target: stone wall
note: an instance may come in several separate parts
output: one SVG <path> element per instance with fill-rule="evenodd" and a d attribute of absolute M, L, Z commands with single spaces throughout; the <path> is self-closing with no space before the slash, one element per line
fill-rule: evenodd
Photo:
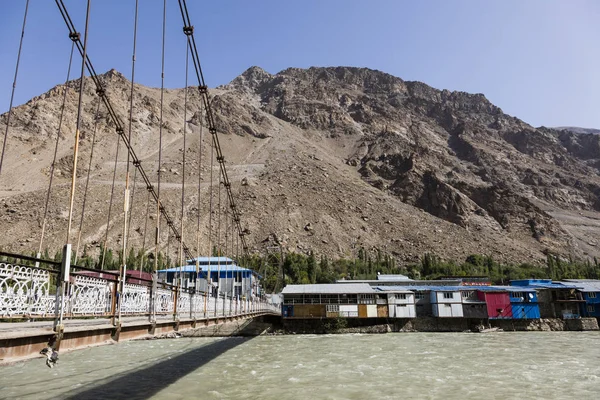
<path fill-rule="evenodd" d="M 598 321 L 594 318 L 585 318 L 569 320 L 550 318 L 535 320 L 489 320 L 462 318 L 449 318 L 420 317 L 412 319 L 395 319 L 377 318 L 361 319 L 355 318 L 287 319 L 283 319 L 283 333 L 292 334 L 356 333 L 420 332 L 477 332 L 484 328 L 498 328 L 504 331 L 568 331 L 599 330 Z"/>

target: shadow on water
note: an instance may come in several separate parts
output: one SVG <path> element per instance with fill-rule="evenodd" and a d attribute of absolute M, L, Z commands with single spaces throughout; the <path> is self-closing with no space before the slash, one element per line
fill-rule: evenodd
<path fill-rule="evenodd" d="M 105 379 L 100 382 L 91 383 L 93 387 L 76 390 L 66 393 L 65 399 L 146 399 L 150 397 L 229 350 L 240 345 L 253 338 L 249 337 L 230 337 L 207 345 L 159 362 L 148 367 L 125 374 L 113 379 Z"/>

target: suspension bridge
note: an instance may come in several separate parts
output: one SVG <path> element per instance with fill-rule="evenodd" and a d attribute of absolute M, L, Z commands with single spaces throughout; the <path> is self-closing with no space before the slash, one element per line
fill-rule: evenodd
<path fill-rule="evenodd" d="M 248 255 L 247 232 L 243 225 L 221 147 L 209 91 L 204 78 L 190 14 L 185 0 L 176 0 L 182 22 L 181 40 L 186 42 L 183 118 L 181 124 L 183 141 L 180 209 L 169 209 L 161 192 L 161 174 L 163 167 L 165 92 L 165 44 L 167 0 L 163 0 L 161 62 L 160 110 L 158 129 L 154 133 L 158 139 L 156 176 L 145 167 L 133 144 L 136 133 L 133 125 L 139 0 L 135 0 L 131 73 L 128 115 L 122 115 L 112 101 L 105 85 L 93 66 L 94 49 L 88 45 L 88 29 L 91 11 L 91 0 L 87 4 L 83 32 L 77 29 L 63 0 L 54 0 L 67 29 L 65 37 L 71 44 L 71 48 L 58 125 L 42 214 L 39 241 L 35 249 L 26 249 L 22 252 L 0 252 L 0 319 L 0 359 L 9 360 L 37 353 L 48 345 L 55 351 L 114 340 L 165 334 L 176 331 L 213 327 L 209 332 L 216 333 L 215 327 L 233 323 L 227 334 L 239 333 L 254 318 L 280 314 L 279 310 L 266 301 L 259 287 L 259 277 L 241 266 Z M 115 133 L 116 151 L 106 226 L 97 269 L 81 264 L 85 247 L 82 240 L 90 191 L 90 179 L 101 109 L 106 116 L 107 124 Z M 72 138 L 73 148 L 69 197 L 62 200 L 68 207 L 67 225 L 60 260 L 43 257 L 50 219 L 49 205 L 55 184 L 57 155 L 62 135 Z M 24 44 L 30 0 L 26 0 L 9 108 L 7 113 L 0 158 L 0 181 L 6 156 L 11 150 L 11 120 L 22 52 L 28 47 Z M 190 133 L 188 127 L 188 108 L 193 98 L 200 111 L 198 160 L 198 181 L 186 182 L 186 165 L 193 161 L 186 158 Z M 127 266 L 133 205 L 145 201 L 139 209 L 145 210 L 141 259 Z M 105 270 L 109 230 L 116 216 L 122 225 L 119 270 Z M 159 279 L 159 255 L 163 246 L 163 231 L 177 243 L 176 269 L 170 269 L 172 279 Z M 85 84 L 91 85 L 96 101 L 91 132 L 84 132 L 83 123 Z M 196 200 L 196 220 L 189 217 L 186 205 L 190 196 L 185 190 L 191 186 Z M 79 149 L 82 133 L 91 139 L 89 158 L 83 160 Z M 77 95 L 76 113 L 69 116 L 66 105 L 69 89 Z M 126 148 L 125 174 L 118 177 L 119 146 Z M 202 196 L 202 165 L 209 170 L 208 196 Z M 203 158 L 203 135 L 206 130 L 210 136 L 210 160 Z M 201 223 L 203 201 L 208 207 L 208 233 Z M 63 132 L 67 117 L 76 120 L 74 132 Z M 124 181 L 122 202 L 115 193 L 123 187 L 116 184 L 118 178 Z M 215 253 L 216 257 L 208 257 L 208 265 L 201 265 L 202 256 Z M 81 178 L 80 163 L 88 163 L 87 172 Z M 146 188 L 147 196 L 136 195 L 136 187 Z M 72 81 L 72 70 L 78 70 L 78 81 Z M 197 86 L 191 86 L 189 78 L 196 80 Z M 75 196 L 78 189 L 83 191 L 83 196 Z M 152 208 L 156 218 L 150 218 Z"/>

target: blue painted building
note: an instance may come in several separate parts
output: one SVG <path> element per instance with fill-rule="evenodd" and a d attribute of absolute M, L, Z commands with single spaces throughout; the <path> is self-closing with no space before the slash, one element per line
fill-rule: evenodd
<path fill-rule="evenodd" d="M 600 280 L 582 279 L 570 279 L 564 281 L 575 284 L 580 288 L 579 290 L 582 294 L 585 303 L 581 305 L 581 315 L 584 317 L 593 317 L 600 318 Z"/>
<path fill-rule="evenodd" d="M 512 286 L 529 289 L 533 289 L 536 291 L 538 304 L 541 318 L 558 318 L 569 319 L 581 317 L 581 304 L 585 303 L 579 290 L 579 286 L 575 284 L 564 282 L 555 282 L 550 279 L 525 279 L 521 280 L 514 280 L 510 282 Z"/>
<path fill-rule="evenodd" d="M 513 319 L 540 319 L 540 312 L 537 293 L 535 289 L 523 287 L 515 287 L 507 286 L 512 310 Z"/>

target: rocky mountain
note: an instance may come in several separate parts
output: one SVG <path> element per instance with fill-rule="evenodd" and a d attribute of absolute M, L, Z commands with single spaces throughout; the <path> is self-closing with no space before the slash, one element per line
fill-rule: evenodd
<path fill-rule="evenodd" d="M 561 130 L 565 130 L 576 133 L 583 133 L 583 134 L 587 133 L 596 134 L 600 134 L 600 129 L 583 128 L 579 127 L 571 127 L 565 126 L 567 127 L 557 127 L 553 129 Z"/>
<path fill-rule="evenodd" d="M 600 135 L 534 127 L 503 112 L 482 95 L 434 89 L 421 82 L 410 82 L 379 71 L 348 67 L 300 69 L 290 68 L 274 75 L 254 66 L 228 84 L 212 90 L 212 104 L 229 175 L 252 251 L 264 252 L 280 242 L 287 250 L 353 258 L 359 247 L 391 253 L 402 263 L 416 262 L 426 252 L 461 261 L 469 254 L 488 254 L 499 260 L 514 262 L 540 262 L 549 253 L 580 258 L 600 256 Z M 65 240 L 69 185 L 78 84 L 75 80 L 66 86 L 60 85 L 14 110 L 7 147 L 9 153 L 0 181 L 0 225 L 5 233 L 0 239 L 0 247 L 20 251 L 33 251 L 38 247 L 43 208 L 58 126 L 62 96 L 67 89 L 67 102 L 45 245 L 57 250 Z M 98 128 L 90 175 L 90 194 L 81 237 L 89 252 L 97 250 L 105 236 L 117 141 L 103 106 L 95 119 L 98 100 L 90 81 L 86 81 L 77 199 L 73 237 L 77 230 L 95 123 Z M 188 89 L 184 240 L 195 249 L 198 211 L 201 223 L 200 252 L 209 251 L 208 225 L 216 226 L 217 212 L 209 222 L 210 172 L 210 143 L 206 129 L 201 129 L 202 119 L 197 87 Z M 179 217 L 183 168 L 184 89 L 170 89 L 165 92 L 161 189 L 171 215 Z M 160 90 L 135 84 L 132 141 L 146 171 L 156 180 L 160 107 Z M 137 181 L 129 243 L 139 248 L 152 242 L 153 208 L 149 212 L 150 223 L 146 225 L 146 191 Z M 130 81 L 113 69 L 101 77 L 121 120 L 128 121 Z M 125 157 L 122 147 L 116 168 L 118 205 L 113 206 L 108 234 L 109 244 L 116 247 L 121 241 Z M 216 165 L 213 170 L 213 205 L 218 204 Z M 176 250 L 163 231 L 162 245 L 173 255 Z M 201 178 L 200 211 L 197 206 L 197 182 Z M 0 117 L 0 126 L 6 123 L 6 114 Z M 216 228 L 209 243 L 216 242 Z"/>

